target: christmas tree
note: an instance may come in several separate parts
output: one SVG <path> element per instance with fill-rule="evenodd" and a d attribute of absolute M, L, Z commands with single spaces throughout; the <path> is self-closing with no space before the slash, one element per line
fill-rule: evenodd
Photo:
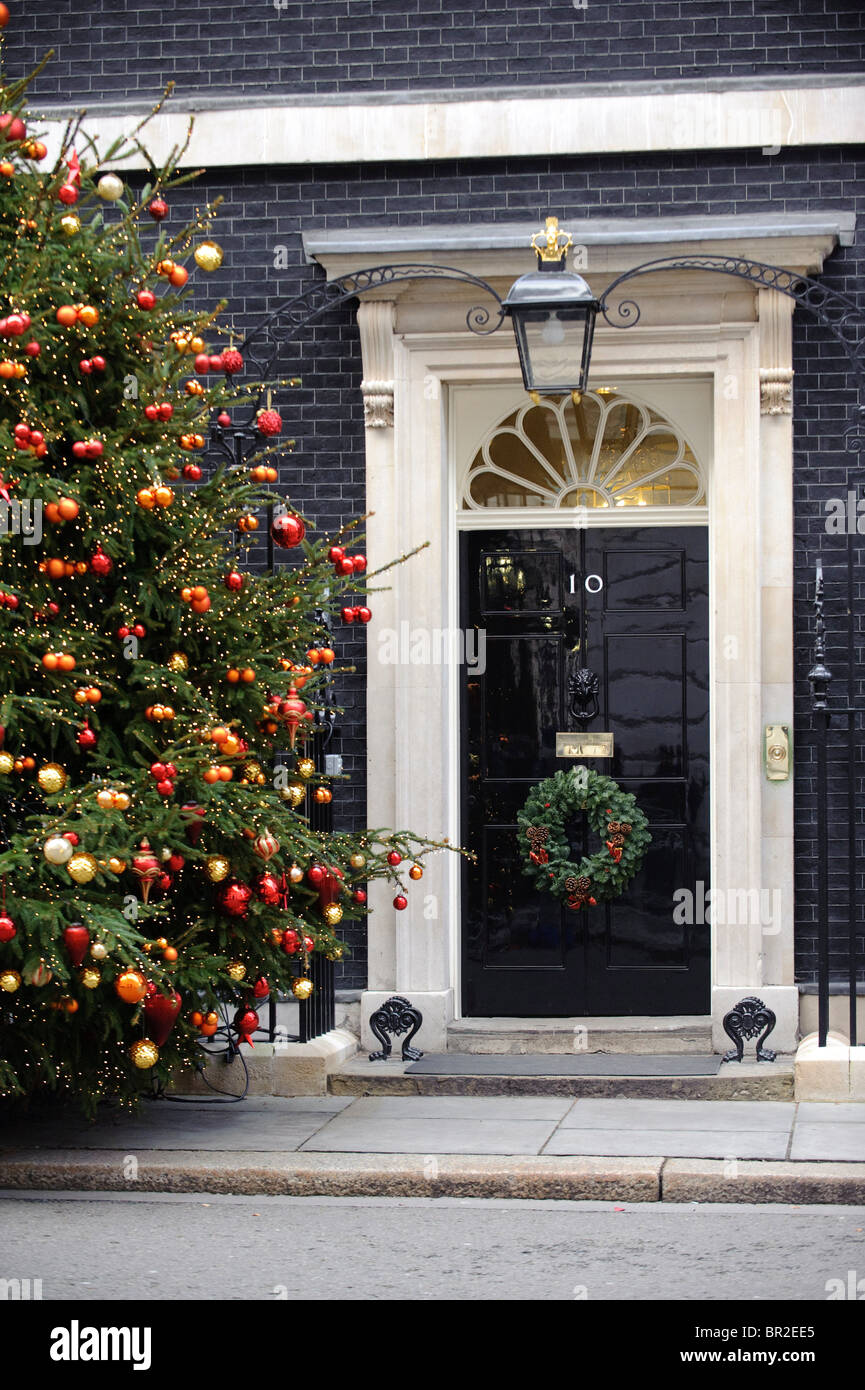
<path fill-rule="evenodd" d="M 239 1047 L 258 1027 L 257 1010 L 273 990 L 307 997 L 311 953 L 341 956 L 340 919 L 364 915 L 368 878 L 393 880 L 396 911 L 406 905 L 400 874 L 419 878 L 423 854 L 442 845 L 404 833 L 327 834 L 312 829 L 302 807 L 332 796 L 305 743 L 335 659 L 331 634 L 343 619 L 367 621 L 365 558 L 345 536 L 318 539 L 267 485 L 278 477 L 270 456 L 285 448 L 282 419 L 213 315 L 195 314 L 189 276 L 218 266 L 223 251 L 210 237 L 213 206 L 171 237 L 165 227 L 172 187 L 191 176 L 179 172 L 181 149 L 136 192 L 105 165 L 122 163 L 124 148 L 100 151 L 71 123 L 49 170 L 45 143 L 29 131 L 22 83 L 0 97 L 0 837 L 0 1095 L 60 1092 L 92 1111 L 102 1097 L 130 1101 L 200 1054 L 199 1040 L 222 1028 Z M 270 523 L 275 543 L 297 560 L 259 575 L 243 571 L 247 549 Z M 260 451 L 219 446 L 242 437 L 261 441 Z M 142 149 L 139 127 L 124 149 Z"/>

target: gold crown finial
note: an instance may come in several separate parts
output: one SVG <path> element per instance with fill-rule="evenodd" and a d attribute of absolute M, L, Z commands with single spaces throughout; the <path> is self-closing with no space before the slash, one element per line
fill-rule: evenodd
<path fill-rule="evenodd" d="M 546 217 L 545 230 L 535 233 L 530 243 L 542 262 L 560 262 L 566 255 L 567 251 L 573 244 L 570 234 L 560 229 L 557 217 Z"/>

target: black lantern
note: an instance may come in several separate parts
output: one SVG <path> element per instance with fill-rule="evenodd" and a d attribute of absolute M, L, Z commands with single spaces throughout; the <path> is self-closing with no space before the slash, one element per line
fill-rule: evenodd
<path fill-rule="evenodd" d="M 569 235 L 559 231 L 557 218 L 546 219 L 546 231 L 535 235 L 531 242 L 538 255 L 538 270 L 519 278 L 512 286 L 504 302 L 504 309 L 512 318 L 525 387 L 530 392 L 551 395 L 583 392 L 588 375 L 595 320 L 600 304 L 583 278 L 565 268 L 567 250 L 572 243 Z"/>

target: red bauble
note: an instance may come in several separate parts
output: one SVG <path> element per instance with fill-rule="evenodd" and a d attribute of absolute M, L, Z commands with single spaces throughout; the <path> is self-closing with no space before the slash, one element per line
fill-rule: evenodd
<path fill-rule="evenodd" d="M 244 582 L 244 578 L 242 574 L 236 571 L 231 571 L 225 575 L 224 580 L 225 587 L 232 592 L 238 592 L 243 588 Z"/>
<path fill-rule="evenodd" d="M 237 374 L 243 370 L 243 359 L 241 354 L 237 349 L 231 348 L 227 348 L 221 353 L 222 370 L 231 375 Z"/>
<path fill-rule="evenodd" d="M 157 781 L 162 780 L 167 776 L 167 769 L 165 764 L 159 761 L 157 761 L 150 765 L 150 773 Z"/>
<path fill-rule="evenodd" d="M 398 910 L 405 910 L 408 904 L 407 899 L 404 895 L 398 894 L 393 901 L 393 906 Z"/>
<path fill-rule="evenodd" d="M 339 895 L 342 886 L 343 874 L 337 867 L 327 866 L 322 880 L 318 885 L 319 907 L 323 910 L 326 906 L 335 902 Z"/>
<path fill-rule="evenodd" d="M 144 289 L 138 292 L 137 297 L 137 302 L 140 308 L 148 311 L 154 309 L 156 302 L 156 296 L 152 291 Z"/>
<path fill-rule="evenodd" d="M 334 563 L 337 575 L 346 576 L 352 575 L 354 572 L 353 564 L 350 558 L 346 557 Z"/>
<path fill-rule="evenodd" d="M 13 939 L 17 933 L 17 929 L 12 919 L 4 913 L 0 918 L 0 942 L 4 943 Z"/>
<path fill-rule="evenodd" d="M 283 427 L 283 420 L 277 411 L 272 409 L 265 409 L 258 412 L 256 419 L 256 427 L 261 434 L 267 437 L 274 436 L 280 433 Z"/>
<path fill-rule="evenodd" d="M 208 353 L 198 353 L 194 359 L 194 367 L 196 372 L 200 374 L 207 374 L 210 369 L 210 359 Z"/>
<path fill-rule="evenodd" d="M 234 1016 L 234 1026 L 239 1035 L 238 1042 L 246 1042 L 253 1046 L 251 1036 L 259 1026 L 259 1016 L 255 1011 L 249 1008 L 240 1008 Z"/>
<path fill-rule="evenodd" d="M 365 624 L 371 620 L 372 614 L 370 609 L 364 606 L 362 606 L 357 609 L 357 620 Z"/>
<path fill-rule="evenodd" d="M 352 896 L 354 901 L 361 905 L 366 903 L 367 899 L 367 895 L 365 891 L 361 889 L 353 890 Z"/>
<path fill-rule="evenodd" d="M 275 544 L 282 548 L 290 548 L 299 544 L 305 537 L 305 526 L 302 520 L 294 514 L 282 513 L 274 518 L 271 528 L 271 534 Z"/>
<path fill-rule="evenodd" d="M 343 607 L 341 611 L 341 616 L 346 623 L 353 623 L 355 619 L 355 610 L 350 607 Z"/>
<path fill-rule="evenodd" d="M 367 567 L 367 561 L 365 556 L 361 555 L 354 556 L 352 561 L 354 573 L 364 573 Z"/>
<path fill-rule="evenodd" d="M 187 480 L 196 482 L 200 480 L 202 476 L 202 469 L 199 464 L 190 463 L 183 465 L 182 474 Z"/>
<path fill-rule="evenodd" d="M 172 873 L 179 873 L 184 866 L 185 862 L 184 856 L 174 851 L 169 857 L 167 861 L 168 866 Z"/>
<path fill-rule="evenodd" d="M 168 205 L 163 199 L 156 197 L 149 204 L 147 210 L 150 215 L 155 221 L 160 222 L 168 215 Z"/>
<path fill-rule="evenodd" d="M 113 568 L 114 563 L 111 557 L 102 550 L 100 545 L 97 548 L 90 560 L 90 568 L 93 573 L 99 576 L 107 576 Z"/>
<path fill-rule="evenodd" d="M 300 938 L 297 932 L 292 929 L 285 930 L 283 941 L 283 949 L 286 954 L 293 955 L 298 951 L 300 943 Z"/>
<path fill-rule="evenodd" d="M 204 827 L 205 807 L 192 803 L 186 803 L 181 808 L 189 818 L 185 828 L 186 837 L 191 845 L 197 844 L 201 836 Z"/>
<path fill-rule="evenodd" d="M 147 1033 L 160 1048 L 167 1040 L 173 1028 L 182 1004 L 181 996 L 176 990 L 167 996 L 157 993 L 150 994 L 145 1000 L 143 1008 L 147 1024 Z"/>
<path fill-rule="evenodd" d="M 232 881 L 224 885 L 219 891 L 217 897 L 218 907 L 228 916 L 244 917 L 247 913 L 250 901 L 253 895 L 248 885 L 236 881 Z"/>
<path fill-rule="evenodd" d="M 77 967 L 81 965 L 91 940 L 89 930 L 79 923 L 65 927 L 63 934 L 64 941 L 72 966 Z"/>
<path fill-rule="evenodd" d="M 174 790 L 174 786 L 173 782 L 167 779 L 163 779 L 158 782 L 156 788 L 157 792 L 163 797 L 167 797 L 173 794 Z"/>
<path fill-rule="evenodd" d="M 91 748 L 95 746 L 97 742 L 97 737 L 96 733 L 89 725 L 85 725 L 78 735 L 77 741 L 80 747 L 85 748 Z"/>
<path fill-rule="evenodd" d="M 307 877 L 310 883 L 317 887 L 321 885 L 324 881 L 326 876 L 325 869 L 318 865 L 313 865 L 307 872 Z"/>
<path fill-rule="evenodd" d="M 402 861 L 402 856 L 395 850 L 388 853 L 387 858 L 387 862 L 390 866 L 395 867 L 399 865 Z"/>
<path fill-rule="evenodd" d="M 340 561 L 345 557 L 345 551 L 343 547 L 339 546 L 334 546 L 329 549 L 328 557 L 331 563 L 335 564 Z"/>
<path fill-rule="evenodd" d="M 232 423 L 230 415 L 226 412 L 222 410 L 217 417 L 217 422 L 221 427 L 225 428 L 229 427 Z"/>
<path fill-rule="evenodd" d="M 253 994 L 256 999 L 267 998 L 270 993 L 270 987 L 267 978 L 263 976 L 259 976 L 256 980 L 253 987 Z"/>
<path fill-rule="evenodd" d="M 268 905 L 278 905 L 281 899 L 281 891 L 279 881 L 273 874 L 265 873 L 260 876 L 256 882 L 256 893 L 260 900 Z"/>
<path fill-rule="evenodd" d="M 72 183 L 66 183 L 60 187 L 57 195 L 60 201 L 65 205 L 70 206 L 77 202 L 79 195 L 78 189 Z"/>

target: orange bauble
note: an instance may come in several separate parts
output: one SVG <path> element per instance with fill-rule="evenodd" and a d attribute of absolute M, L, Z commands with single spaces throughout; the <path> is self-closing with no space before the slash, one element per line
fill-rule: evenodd
<path fill-rule="evenodd" d="M 136 495 L 136 500 L 139 506 L 147 510 L 152 510 L 156 504 L 155 488 L 141 488 Z"/>
<path fill-rule="evenodd" d="M 146 995 L 146 983 L 144 977 L 139 971 L 129 969 L 124 971 L 115 982 L 115 990 L 119 997 L 125 1002 L 133 1005 L 139 1003 Z"/>
<path fill-rule="evenodd" d="M 64 521 L 73 520 L 78 516 L 80 508 L 78 502 L 71 498 L 65 497 L 61 497 L 59 501 L 56 505 L 60 516 Z"/>
<path fill-rule="evenodd" d="M 56 316 L 57 322 L 64 326 L 72 326 L 78 319 L 78 311 L 73 305 L 63 305 L 56 312 Z"/>

